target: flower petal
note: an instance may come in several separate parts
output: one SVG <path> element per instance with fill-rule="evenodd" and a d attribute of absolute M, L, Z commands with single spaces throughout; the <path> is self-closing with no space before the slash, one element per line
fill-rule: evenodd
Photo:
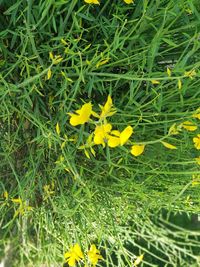
<path fill-rule="evenodd" d="M 196 125 L 189 121 L 185 121 L 182 123 L 182 127 L 187 130 L 190 131 L 195 131 L 198 127 Z"/>
<path fill-rule="evenodd" d="M 121 132 L 120 137 L 120 144 L 121 146 L 125 144 L 128 140 L 132 134 L 133 132 L 133 128 L 130 126 L 128 126 Z"/>
<path fill-rule="evenodd" d="M 133 145 L 131 148 L 131 154 L 135 156 L 138 156 L 142 154 L 144 150 L 145 146 L 146 145 Z"/>
<path fill-rule="evenodd" d="M 170 149 L 174 150 L 172 149 L 177 149 L 177 147 L 173 145 L 163 141 L 161 142 L 166 148 Z"/>
<path fill-rule="evenodd" d="M 116 147 L 120 145 L 120 138 L 119 137 L 111 136 L 109 134 L 108 139 L 108 146 L 113 148 Z"/>

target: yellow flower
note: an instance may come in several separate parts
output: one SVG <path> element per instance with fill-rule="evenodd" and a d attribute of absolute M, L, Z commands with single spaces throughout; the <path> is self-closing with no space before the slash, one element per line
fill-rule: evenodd
<path fill-rule="evenodd" d="M 103 65 L 105 65 L 109 60 L 109 58 L 106 59 L 102 60 L 101 60 L 96 64 L 96 68 L 98 68 Z"/>
<path fill-rule="evenodd" d="M 137 157 L 138 156 L 142 154 L 144 150 L 145 146 L 146 145 L 133 145 L 131 148 L 131 154 Z"/>
<path fill-rule="evenodd" d="M 129 4 L 133 3 L 133 0 L 125 0 L 123 1 L 127 4 Z"/>
<path fill-rule="evenodd" d="M 197 136 L 193 138 L 193 140 L 195 148 L 199 150 L 200 148 L 200 134 L 197 135 Z"/>
<path fill-rule="evenodd" d="M 53 181 L 51 184 L 47 184 L 43 186 L 44 194 L 44 195 L 43 199 L 46 200 L 50 197 L 55 193 L 54 188 L 55 190 L 55 185 Z"/>
<path fill-rule="evenodd" d="M 132 134 L 133 132 L 133 128 L 131 126 L 127 126 L 120 134 L 120 144 L 121 146 L 125 144 L 128 140 Z"/>
<path fill-rule="evenodd" d="M 7 201 L 9 197 L 9 195 L 7 191 L 4 191 L 3 194 L 3 196 L 5 199 Z"/>
<path fill-rule="evenodd" d="M 52 61 L 52 64 L 59 64 L 63 59 L 60 55 L 56 55 L 54 56 L 52 52 L 49 52 L 49 56 Z"/>
<path fill-rule="evenodd" d="M 179 78 L 178 80 L 178 89 L 181 90 L 182 86 L 182 82 Z"/>
<path fill-rule="evenodd" d="M 196 125 L 189 121 L 185 121 L 181 124 L 183 128 L 189 131 L 195 131 L 198 127 Z"/>
<path fill-rule="evenodd" d="M 15 198 L 17 199 L 11 199 L 12 202 L 18 204 L 19 204 L 19 206 L 17 210 L 15 212 L 14 217 L 18 216 L 19 215 L 23 215 L 28 211 L 34 210 L 33 209 L 33 207 L 27 205 L 27 203 L 20 198 Z"/>
<path fill-rule="evenodd" d="M 71 116 L 70 120 L 70 124 L 73 126 L 76 126 L 81 124 L 85 124 L 89 119 L 92 113 L 92 106 L 91 102 L 84 104 L 81 108 L 81 109 L 74 111 L 78 114 L 67 113 Z"/>
<path fill-rule="evenodd" d="M 51 78 L 52 74 L 51 68 L 49 68 L 47 73 L 46 80 L 49 80 Z"/>
<path fill-rule="evenodd" d="M 169 129 L 168 133 L 170 134 L 168 135 L 175 135 L 179 134 L 179 131 L 181 127 L 178 125 L 177 126 L 175 122 Z"/>
<path fill-rule="evenodd" d="M 194 76 L 196 76 L 196 71 L 195 70 L 191 70 L 189 71 L 185 71 L 184 76 L 189 77 L 191 79 L 193 79 Z"/>
<path fill-rule="evenodd" d="M 131 126 L 127 126 L 121 133 L 117 130 L 110 131 L 112 130 L 112 125 L 108 123 L 100 126 L 96 126 L 94 133 L 94 143 L 98 145 L 98 144 L 102 144 L 105 148 L 105 144 L 107 141 L 108 146 L 113 148 L 118 146 L 120 145 L 124 145 L 128 140 L 132 134 L 133 130 Z"/>
<path fill-rule="evenodd" d="M 100 4 L 99 0 L 84 0 L 86 3 L 91 4 Z"/>
<path fill-rule="evenodd" d="M 197 164 L 200 165 L 200 156 L 197 158 L 195 158 Z"/>
<path fill-rule="evenodd" d="M 108 123 L 98 126 L 96 126 L 94 133 L 94 140 L 93 140 L 96 145 L 102 144 L 105 148 L 105 142 L 109 141 L 108 140 L 109 134 L 112 128 L 112 125 Z"/>
<path fill-rule="evenodd" d="M 135 261 L 134 260 L 133 266 L 138 266 L 142 261 L 144 257 L 144 254 L 143 254 L 139 256 L 138 256 Z"/>
<path fill-rule="evenodd" d="M 160 81 L 156 80 L 151 80 L 151 82 L 153 85 L 160 84 Z"/>
<path fill-rule="evenodd" d="M 77 260 L 77 262 L 84 258 L 84 256 L 79 245 L 80 244 L 76 244 L 73 246 L 71 246 L 69 251 L 64 254 L 65 259 L 69 266 L 75 266 L 76 262 Z"/>
<path fill-rule="evenodd" d="M 199 185 L 200 183 L 200 175 L 196 174 L 193 174 L 192 177 L 192 186 Z"/>
<path fill-rule="evenodd" d="M 110 95 L 108 95 L 107 100 L 104 106 L 101 106 L 100 104 L 101 112 L 101 113 L 99 118 L 102 119 L 106 118 L 107 117 L 112 116 L 115 112 L 116 114 L 116 110 L 113 106 L 113 104 L 112 99 Z"/>
<path fill-rule="evenodd" d="M 56 132 L 59 136 L 60 134 L 60 127 L 58 122 L 57 121 L 56 128 Z"/>
<path fill-rule="evenodd" d="M 108 135 L 108 146 L 112 148 L 116 147 L 120 145 L 120 138 L 115 136 Z"/>
<path fill-rule="evenodd" d="M 167 73 L 170 78 L 171 76 L 171 69 L 167 67 Z"/>
<path fill-rule="evenodd" d="M 163 141 L 160 142 L 167 148 L 170 149 L 174 150 L 172 149 L 177 149 L 177 147 L 173 145 Z"/>
<path fill-rule="evenodd" d="M 97 249 L 96 248 L 96 247 L 93 243 L 90 248 L 90 249 L 87 254 L 88 254 L 88 257 L 93 266 L 97 266 L 96 265 L 99 259 L 103 259 L 104 258 L 100 255 L 100 251 Z"/>

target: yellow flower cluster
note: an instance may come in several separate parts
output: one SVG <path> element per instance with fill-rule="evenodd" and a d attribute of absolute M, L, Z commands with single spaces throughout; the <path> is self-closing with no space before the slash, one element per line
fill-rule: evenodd
<path fill-rule="evenodd" d="M 20 197 L 18 198 L 11 198 L 9 197 L 9 193 L 6 191 L 4 191 L 3 195 L 4 201 L 3 205 L 5 205 L 10 206 L 10 202 L 11 202 L 18 205 L 17 209 L 15 209 L 14 218 L 18 216 L 19 215 L 25 215 L 28 211 L 32 211 L 33 209 L 33 207 L 29 206 L 27 202 L 28 201 L 23 201 Z"/>
<path fill-rule="evenodd" d="M 67 251 L 64 255 L 65 260 L 68 265 L 72 267 L 73 265 L 74 267 L 76 263 L 82 260 L 86 260 L 79 244 L 77 242 L 75 245 L 70 247 L 69 251 Z M 93 243 L 87 253 L 87 257 L 89 261 L 89 262 L 92 266 L 96 266 L 96 265 L 100 259 L 104 259 L 103 258 L 100 254 L 100 252 Z M 89 265 L 84 265 L 87 266 Z"/>
<path fill-rule="evenodd" d="M 90 148 L 91 154 L 96 155 L 92 147 L 92 146 L 97 145 L 102 145 L 104 148 L 107 144 L 111 148 L 116 148 L 114 147 L 122 146 L 126 144 L 133 133 L 133 128 L 129 125 L 121 131 L 114 129 L 111 123 L 108 123 L 107 118 L 114 115 L 116 113 L 116 109 L 113 105 L 112 99 L 110 95 L 108 95 L 106 103 L 103 106 L 99 105 L 101 112 L 99 114 L 92 110 L 92 106 L 91 102 L 85 104 L 79 109 L 74 112 L 76 113 L 68 113 L 70 116 L 70 121 L 69 121 L 72 126 L 82 125 L 88 122 L 92 122 L 92 124 L 95 124 L 95 128 L 93 132 L 89 136 L 87 141 L 85 145 L 78 148 L 80 149 L 84 149 L 85 153 L 88 158 L 90 157 L 88 151 L 86 151 L 86 148 Z M 134 156 L 138 156 L 143 153 L 144 149 L 144 145 L 140 144 L 136 144 L 131 147 L 131 152 Z M 91 116 L 98 119 L 97 121 L 91 119 Z"/>
<path fill-rule="evenodd" d="M 113 148 L 124 145 L 127 143 L 132 144 L 130 151 L 132 155 L 136 157 L 140 155 L 144 152 L 145 146 L 148 142 L 135 143 L 131 143 L 129 140 L 133 133 L 133 127 L 129 125 L 124 128 L 121 132 L 117 129 L 113 129 L 113 125 L 107 121 L 107 118 L 112 116 L 116 113 L 116 109 L 113 105 L 112 97 L 109 94 L 106 102 L 103 106 L 99 105 L 101 111 L 100 114 L 96 113 L 92 108 L 92 102 L 86 103 L 80 108 L 73 113 L 68 113 L 70 116 L 70 125 L 75 126 L 82 125 L 88 122 L 95 126 L 94 130 L 89 136 L 85 144 L 79 147 L 79 149 L 83 149 L 87 157 L 90 158 L 89 152 L 86 150 L 90 148 L 90 152 L 95 156 L 95 152 L 92 146 L 98 145 L 102 145 L 104 148 L 107 144 L 108 147 Z M 178 148 L 174 145 L 164 141 L 168 136 L 179 134 L 180 131 L 185 130 L 192 132 L 197 130 L 198 128 L 196 123 L 190 120 L 187 120 L 178 125 L 173 123 L 168 132 L 168 135 L 153 143 L 159 142 L 168 149 L 175 150 Z M 200 133 L 197 136 L 193 138 L 194 145 L 196 149 L 200 150 Z M 200 114 L 198 109 L 197 112 L 191 116 L 194 119 L 200 119 Z M 93 116 L 95 119 L 90 118 Z"/>

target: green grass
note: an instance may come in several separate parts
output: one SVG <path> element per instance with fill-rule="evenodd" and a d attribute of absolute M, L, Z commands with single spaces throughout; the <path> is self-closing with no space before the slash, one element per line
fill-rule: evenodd
<path fill-rule="evenodd" d="M 170 127 L 175 123 L 178 125 L 189 119 L 199 127 L 199 120 L 190 117 L 200 106 L 199 72 L 200 60 L 199 50 L 200 12 L 198 0 L 161 1 L 135 0 L 134 4 L 128 5 L 121 0 L 114 1 L 101 1 L 101 5 L 87 5 L 81 0 L 6 1 L 0 0 L 0 135 L 1 139 L 0 154 L 0 259 L 5 253 L 5 248 L 9 248 L 9 266 L 61 266 L 64 262 L 64 254 L 72 244 L 79 243 L 86 253 L 90 244 L 95 243 L 104 258 L 98 266 L 133 266 L 134 258 L 144 253 L 144 259 L 140 266 L 200 266 L 200 225 L 196 218 L 200 208 L 200 185 L 192 186 L 192 175 L 200 175 L 200 167 L 194 160 L 200 155 L 192 140 L 199 132 L 199 128 L 193 132 L 183 130 L 177 135 L 167 136 Z M 88 159 L 78 147 L 84 143 L 94 127 L 88 124 L 74 127 L 69 124 L 69 112 L 73 112 L 81 107 L 83 103 L 92 101 L 94 111 L 99 112 L 99 104 L 103 105 L 110 93 L 118 113 L 107 119 L 121 132 L 129 124 L 135 129 L 129 143 L 121 147 L 113 148 L 95 146 L 96 155 Z M 11 198 L 20 198 L 28 204 L 33 210 L 14 217 L 19 204 L 12 203 Z M 145 152 L 137 158 L 130 154 L 130 143 L 146 143 Z M 52 185 L 52 181 L 55 185 L 54 193 L 49 196 L 45 195 L 44 185 Z M 49 56 L 50 52 L 63 58 L 59 64 L 53 64 Z M 165 141 L 177 146 L 176 150 L 167 149 L 159 141 L 166 137 Z M 185 76 L 185 71 L 196 70 L 196 75 L 192 79 Z M 56 131 L 57 122 L 61 128 L 60 136 Z M 9 197 L 7 203 L 3 194 L 7 190 Z M 51 67 L 52 77 L 47 80 L 47 74 Z M 171 69 L 172 77 L 167 76 L 167 67 Z M 108 58 L 108 62 L 97 67 L 99 63 Z M 182 81 L 182 88 L 178 89 L 178 80 Z M 151 80 L 158 80 L 159 84 L 153 85 Z M 65 161 L 58 162 L 61 155 Z M 75 142 L 68 139 L 75 138 Z"/>

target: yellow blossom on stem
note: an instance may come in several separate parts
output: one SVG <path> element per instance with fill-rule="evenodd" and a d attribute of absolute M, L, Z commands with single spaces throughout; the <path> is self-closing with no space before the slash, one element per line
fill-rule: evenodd
<path fill-rule="evenodd" d="M 105 65 L 109 60 L 109 58 L 106 59 L 102 60 L 101 60 L 96 64 L 96 68 L 98 68 L 103 65 Z"/>
<path fill-rule="evenodd" d="M 133 3 L 133 0 L 125 0 L 123 1 L 127 4 L 129 4 Z"/>
<path fill-rule="evenodd" d="M 171 135 L 175 135 L 179 134 L 180 129 L 181 131 L 181 126 L 176 124 L 175 122 L 169 129 L 168 134 Z"/>
<path fill-rule="evenodd" d="M 56 128 L 56 132 L 59 136 L 60 134 L 60 127 L 58 122 L 57 121 Z"/>
<path fill-rule="evenodd" d="M 137 157 L 137 156 L 141 155 L 144 151 L 145 147 L 145 145 L 133 145 L 131 148 L 131 154 Z"/>
<path fill-rule="evenodd" d="M 90 249 L 87 254 L 88 254 L 88 257 L 93 266 L 97 266 L 95 265 L 97 264 L 99 259 L 103 259 L 103 258 L 100 254 L 100 252 L 93 243 L 90 248 Z"/>
<path fill-rule="evenodd" d="M 178 79 L 178 88 L 180 91 L 182 87 L 182 83 L 181 79 Z"/>
<path fill-rule="evenodd" d="M 151 82 L 153 85 L 160 84 L 160 81 L 156 80 L 151 80 Z"/>
<path fill-rule="evenodd" d="M 69 266 L 75 266 L 76 262 L 79 262 L 82 258 L 83 260 L 84 256 L 82 252 L 79 244 L 75 244 L 75 245 L 70 247 L 69 251 L 64 254 L 65 259 Z"/>
<path fill-rule="evenodd" d="M 193 138 L 194 145 L 196 149 L 200 150 L 200 134 L 197 135 L 197 136 Z"/>
<path fill-rule="evenodd" d="M 109 135 L 108 136 L 108 146 L 112 148 L 116 147 L 120 145 L 120 138 L 115 136 Z"/>
<path fill-rule="evenodd" d="M 96 126 L 94 133 L 94 144 L 98 145 L 102 144 L 105 148 L 105 142 L 108 140 L 109 134 L 112 128 L 112 125 L 108 123 L 98 126 Z"/>
<path fill-rule="evenodd" d="M 162 146 L 164 146 L 169 149 L 173 149 L 171 150 L 176 149 L 177 149 L 177 147 L 173 145 L 163 141 L 160 142 L 164 145 Z"/>
<path fill-rule="evenodd" d="M 181 124 L 183 128 L 189 131 L 195 131 L 198 127 L 196 125 L 189 121 L 185 121 Z"/>
<path fill-rule="evenodd" d="M 84 0 L 85 3 L 90 4 L 100 4 L 99 0 Z"/>
<path fill-rule="evenodd" d="M 84 124 L 89 121 L 89 119 L 92 113 L 92 106 L 91 102 L 84 104 L 81 108 L 81 109 L 74 111 L 77 113 L 75 114 L 71 113 L 67 113 L 71 116 L 70 120 L 70 124 L 73 126 L 81 125 Z"/>
<path fill-rule="evenodd" d="M 190 77 L 188 78 L 193 79 L 194 76 L 196 76 L 196 71 L 195 70 L 191 70 L 189 71 L 185 71 L 184 76 L 186 77 Z"/>
<path fill-rule="evenodd" d="M 9 197 L 9 195 L 7 191 L 4 191 L 3 194 L 3 196 L 5 199 L 7 201 Z"/>
<path fill-rule="evenodd" d="M 100 104 L 101 112 L 101 113 L 99 117 L 101 119 L 103 119 L 107 117 L 112 116 L 115 112 L 116 114 L 116 110 L 113 106 L 113 104 L 112 99 L 110 95 L 109 94 L 106 102 L 104 106 L 101 106 Z"/>
<path fill-rule="evenodd" d="M 171 69 L 167 67 L 167 73 L 170 78 L 171 76 Z"/>
<path fill-rule="evenodd" d="M 139 256 L 138 256 L 135 261 L 134 260 L 133 266 L 138 266 L 142 261 L 144 257 L 144 254 L 143 254 Z"/>
<path fill-rule="evenodd" d="M 125 144 L 128 140 L 132 134 L 133 132 L 133 128 L 131 126 L 127 126 L 120 134 L 120 144 L 121 146 Z"/>
<path fill-rule="evenodd" d="M 32 209 L 34 208 L 28 205 L 27 204 L 24 200 L 23 202 L 21 198 L 15 198 L 10 200 L 12 201 L 12 202 L 16 204 L 19 204 L 19 206 L 17 210 L 15 212 L 14 217 L 18 216 L 19 215 L 23 215 L 28 211 L 34 210 Z"/>

